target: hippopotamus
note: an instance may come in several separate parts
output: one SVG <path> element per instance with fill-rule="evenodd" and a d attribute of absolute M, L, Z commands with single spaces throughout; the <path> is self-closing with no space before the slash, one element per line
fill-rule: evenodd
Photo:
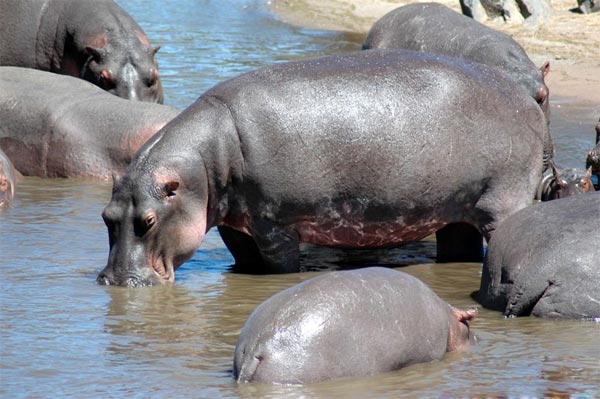
<path fill-rule="evenodd" d="M 600 245 L 600 230 L 597 225 L 600 218 L 600 192 L 594 192 L 537 204 L 513 214 L 500 224 L 489 244 L 486 258 L 484 262 L 480 289 L 476 296 L 480 303 L 487 308 L 503 311 L 505 316 L 512 317 L 527 315 L 550 318 L 600 318 Z"/>
<path fill-rule="evenodd" d="M 233 376 L 239 382 L 255 382 L 285 384 L 303 384 L 344 377 L 367 376 L 399 369 L 406 366 L 441 359 L 445 353 L 468 348 L 475 340 L 467 322 L 477 315 L 477 309 L 462 310 L 453 307 L 441 299 L 426 285 L 418 279 L 406 273 L 379 267 L 372 267 L 363 269 L 331 272 L 305 281 L 272 296 L 253 311 L 241 331 L 234 353 Z"/>
<path fill-rule="evenodd" d="M 586 160 L 586 168 L 591 168 L 592 172 L 592 179 L 594 183 L 595 190 L 600 190 L 600 121 L 595 127 L 596 133 L 596 145 L 593 149 L 589 151 Z"/>
<path fill-rule="evenodd" d="M 169 123 L 139 150 L 123 175 L 115 178 L 112 198 L 102 214 L 109 233 L 110 250 L 106 267 L 98 276 L 99 283 L 136 286 L 173 282 L 175 269 L 196 252 L 209 228 L 216 226 L 235 260 L 234 271 L 248 273 L 285 273 L 303 271 L 299 261 L 299 243 L 344 248 L 386 248 L 421 239 L 450 224 L 468 223 L 489 239 L 500 220 L 531 203 L 544 166 L 552 151 L 552 141 L 541 109 L 518 85 L 496 70 L 481 65 L 458 62 L 452 58 L 405 50 L 374 50 L 279 64 L 250 72 L 216 85 Z"/>
<path fill-rule="evenodd" d="M 82 78 L 113 94 L 127 99 L 163 103 L 163 92 L 155 55 L 159 47 L 152 47 L 145 33 L 129 14 L 111 0 L 3 0 L 0 4 L 0 24 L 2 31 L 0 38 L 0 65 L 32 68 Z"/>
<path fill-rule="evenodd" d="M 18 174 L 8 156 L 0 149 L 0 209 L 8 207 L 14 196 L 15 192 L 16 182 Z"/>
<path fill-rule="evenodd" d="M 137 149 L 157 131 L 178 114 L 177 110 L 164 105 L 144 102 L 132 102 L 107 93 L 96 86 L 81 79 L 26 68 L 0 67 L 0 146 L 12 160 L 15 166 L 23 175 L 43 177 L 86 177 L 108 179 L 115 172 L 122 171 Z"/>
<path fill-rule="evenodd" d="M 370 30 L 363 45 L 363 49 L 388 48 L 401 48 L 442 54 L 499 68 L 526 89 L 529 94 L 537 101 L 548 118 L 549 114 L 549 90 L 544 80 L 549 70 L 549 61 L 538 70 L 520 45 L 508 35 L 492 29 L 439 3 L 414 3 L 402 6 L 391 11 L 376 21 Z"/>
<path fill-rule="evenodd" d="M 591 166 L 586 170 L 575 168 L 558 169 L 552 162 L 550 168 L 545 171 L 536 193 L 535 199 L 539 201 L 547 201 L 579 194 L 592 191 L 595 191 L 592 179 L 592 170 Z"/>

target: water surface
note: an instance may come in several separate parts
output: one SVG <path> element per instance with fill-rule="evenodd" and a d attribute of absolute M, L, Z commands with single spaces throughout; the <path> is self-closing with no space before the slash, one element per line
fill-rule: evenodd
<path fill-rule="evenodd" d="M 230 373 L 233 349 L 241 327 L 254 307 L 274 293 L 322 272 L 272 276 L 235 275 L 227 271 L 232 259 L 215 231 L 210 232 L 198 253 L 178 270 L 174 286 L 132 289 L 95 285 L 95 278 L 106 262 L 108 243 L 100 213 L 110 198 L 110 183 L 75 179 L 45 180 L 27 177 L 19 187 L 13 206 L 0 214 L 0 262 L 3 277 L 0 283 L 0 396 L 6 398 L 240 398 L 284 397 L 288 398 L 521 397 L 590 398 L 600 396 L 600 324 L 591 322 L 551 321 L 528 318 L 505 320 L 498 313 L 481 309 L 479 318 L 472 324 L 480 343 L 468 352 L 447 355 L 443 360 L 369 378 L 334 381 L 302 387 L 282 387 L 233 383 Z M 346 35 L 293 28 L 276 20 L 261 1 L 224 0 L 150 1 L 119 1 L 138 20 L 154 44 L 163 45 L 158 54 L 168 104 L 182 109 L 215 83 L 257 67 L 287 60 L 358 49 L 359 43 Z M 304 247 L 303 260 L 309 264 L 326 266 L 384 264 L 397 267 L 422 279 L 446 300 L 458 307 L 476 306 L 469 294 L 479 287 L 481 264 L 434 264 L 435 244 L 426 240 L 404 249 L 371 252 L 362 255 Z M 555 99 L 552 128 L 557 148 L 557 160 L 562 166 L 583 167 L 584 154 L 594 141 L 594 126 L 600 110 L 568 99 Z"/>

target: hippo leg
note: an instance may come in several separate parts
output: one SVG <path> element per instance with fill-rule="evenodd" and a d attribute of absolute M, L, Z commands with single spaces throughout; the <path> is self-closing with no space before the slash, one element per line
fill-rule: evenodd
<path fill-rule="evenodd" d="M 235 260 L 235 264 L 233 266 L 233 271 L 240 273 L 249 273 L 256 269 L 256 265 L 261 265 L 263 261 L 262 257 L 254 240 L 248 235 L 226 226 L 219 226 L 218 230 L 223 241 L 231 253 Z"/>
<path fill-rule="evenodd" d="M 466 223 L 454 223 L 446 226 L 436 232 L 437 250 L 437 262 L 443 263 L 450 262 L 481 262 L 483 259 L 483 241 L 481 233 L 477 229 L 471 225 Z"/>
<path fill-rule="evenodd" d="M 255 225 L 261 231 L 253 237 L 228 227 L 220 226 L 219 232 L 225 244 L 236 261 L 233 270 L 240 273 L 267 274 L 278 273 L 288 273 L 300 271 L 299 264 L 299 241 L 296 233 L 276 226 L 269 222 L 260 222 Z"/>

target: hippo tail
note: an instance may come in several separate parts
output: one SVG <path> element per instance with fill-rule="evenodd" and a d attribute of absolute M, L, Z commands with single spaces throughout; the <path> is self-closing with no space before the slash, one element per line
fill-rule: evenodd
<path fill-rule="evenodd" d="M 242 351 L 240 355 L 236 354 L 236 358 L 234 362 L 233 373 L 235 380 L 239 383 L 245 383 L 253 381 L 256 374 L 259 366 L 263 358 L 259 355 L 252 355 L 248 356 Z"/>

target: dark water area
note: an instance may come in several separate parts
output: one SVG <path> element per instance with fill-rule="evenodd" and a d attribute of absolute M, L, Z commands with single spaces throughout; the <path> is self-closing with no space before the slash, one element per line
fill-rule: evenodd
<path fill-rule="evenodd" d="M 214 229 L 193 258 L 178 269 L 174 286 L 129 289 L 96 285 L 95 278 L 106 262 L 109 242 L 100 215 L 111 195 L 111 183 L 86 180 L 24 178 L 12 207 L 0 213 L 0 265 L 3 275 L 0 284 L 0 398 L 308 398 L 452 398 L 456 397 L 533 398 L 600 398 L 600 322 L 542 320 L 534 318 L 503 319 L 499 313 L 482 309 L 472 326 L 480 342 L 468 352 L 448 354 L 443 360 L 377 376 L 290 387 L 234 383 L 230 374 L 234 346 L 243 323 L 257 305 L 276 292 L 323 272 L 319 271 L 278 276 L 254 276 L 229 273 L 232 258 Z M 123 0 L 118 2 L 137 19 L 155 45 L 163 45 L 158 54 L 167 104 L 183 109 L 215 83 L 249 70 L 272 63 L 358 49 L 360 38 L 292 27 L 277 21 L 262 1 L 224 0 L 149 1 Z M 479 287 L 481 264 L 434 264 L 435 243 L 427 240 L 405 248 L 360 254 L 304 247 L 304 262 L 332 267 L 383 264 L 396 267 L 423 280 L 444 299 L 458 307 L 477 306 L 469 295 Z M 584 167 L 585 154 L 595 139 L 593 126 L 600 116 L 600 108 L 567 99 L 553 99 L 552 124 L 557 163 L 564 167 Z"/>

